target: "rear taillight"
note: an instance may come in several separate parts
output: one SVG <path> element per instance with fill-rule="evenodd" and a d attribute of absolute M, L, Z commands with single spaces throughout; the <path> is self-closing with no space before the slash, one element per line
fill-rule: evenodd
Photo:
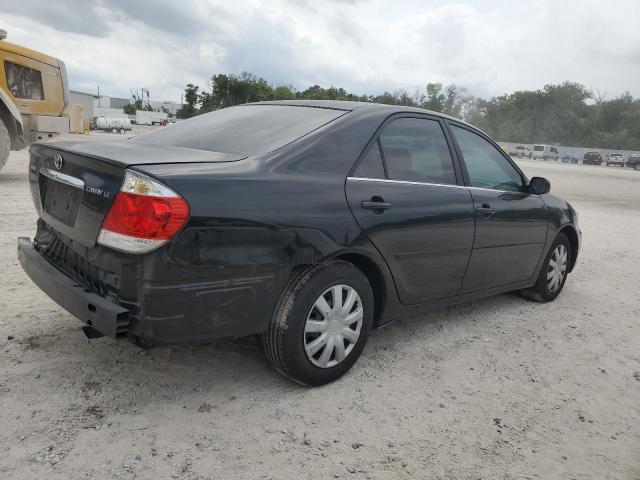
<path fill-rule="evenodd" d="M 116 196 L 104 220 L 97 240 L 98 244 L 129 253 L 145 253 L 157 248 L 175 236 L 178 231 L 184 226 L 189 216 L 189 204 L 175 192 L 164 185 L 150 178 L 138 173 L 126 170 L 124 183 Z"/>

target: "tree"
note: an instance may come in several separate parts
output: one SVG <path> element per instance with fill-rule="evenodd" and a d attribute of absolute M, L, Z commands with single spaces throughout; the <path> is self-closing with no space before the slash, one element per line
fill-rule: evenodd
<path fill-rule="evenodd" d="M 125 114 L 131 115 L 135 115 L 136 113 L 136 106 L 134 103 L 130 103 L 125 105 L 124 104 L 123 110 Z"/>
<path fill-rule="evenodd" d="M 467 93 L 466 89 L 458 87 L 455 85 L 449 85 L 445 87 L 440 83 L 427 83 L 425 91 L 426 95 L 422 96 L 419 107 L 442 113 L 459 118 L 463 118 L 468 108 L 472 105 L 474 98 Z"/>
<path fill-rule="evenodd" d="M 200 113 L 196 106 L 199 100 L 199 97 L 198 93 L 199 87 L 189 83 L 185 89 L 185 93 L 184 98 L 186 103 L 178 110 L 176 114 L 177 118 L 184 119 L 192 117 Z"/>
<path fill-rule="evenodd" d="M 200 91 L 198 86 L 189 83 L 185 90 L 185 103 L 178 113 L 179 118 L 188 118 L 195 115 L 243 103 L 268 100 L 299 99 L 363 101 L 424 108 L 464 119 L 480 128 L 498 140 L 521 143 L 558 143 L 563 145 L 640 150 L 640 101 L 627 93 L 608 101 L 605 95 L 588 90 L 585 86 L 572 82 L 546 85 L 540 90 L 523 90 L 487 99 L 472 97 L 465 88 L 439 83 L 427 83 L 425 89 L 411 94 L 402 89 L 375 95 L 358 95 L 336 86 L 325 87 L 315 84 L 304 90 L 297 90 L 291 85 L 272 86 L 263 78 L 244 71 L 241 75 L 225 74 L 215 74 L 211 78 L 209 91 Z M 142 106 L 142 98 L 132 95 L 138 108 Z"/>

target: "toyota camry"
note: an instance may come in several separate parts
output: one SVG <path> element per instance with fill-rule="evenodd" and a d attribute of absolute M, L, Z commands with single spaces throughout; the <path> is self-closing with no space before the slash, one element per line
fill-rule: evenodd
<path fill-rule="evenodd" d="M 365 103 L 328 101 L 281 101 L 241 105 L 212 112 L 124 141 L 61 141 L 32 145 L 29 172 L 30 189 L 39 218 L 34 239 L 19 238 L 17 254 L 24 270 L 38 287 L 81 321 L 88 337 L 134 338 L 142 346 L 173 342 L 198 342 L 218 337 L 260 334 L 267 357 L 278 371 L 301 384 L 318 385 L 335 380 L 351 368 L 362 352 L 371 329 L 402 316 L 509 291 L 521 291 L 525 297 L 544 303 L 557 298 L 576 262 L 581 236 L 575 210 L 566 202 L 550 194 L 550 183 L 540 176 L 528 179 L 508 155 L 484 133 L 460 120 L 421 109 Z"/>

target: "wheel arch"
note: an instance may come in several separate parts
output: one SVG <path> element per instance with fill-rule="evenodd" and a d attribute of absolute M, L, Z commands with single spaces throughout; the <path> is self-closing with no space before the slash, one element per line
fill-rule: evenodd
<path fill-rule="evenodd" d="M 8 130 L 11 139 L 12 147 L 17 144 L 18 137 L 23 134 L 22 118 L 20 112 L 10 98 L 8 98 L 5 92 L 0 89 L 0 118 Z"/>
<path fill-rule="evenodd" d="M 335 260 L 340 260 L 350 263 L 360 270 L 368 280 L 371 287 L 374 299 L 374 311 L 373 326 L 378 325 L 383 317 L 384 309 L 386 305 L 387 295 L 387 284 L 384 274 L 382 270 L 375 260 L 364 254 L 350 251 L 340 253 L 328 259 L 328 261 Z"/>
<path fill-rule="evenodd" d="M 562 233 L 566 235 L 569 240 L 571 248 L 571 254 L 569 267 L 568 271 L 571 272 L 575 265 L 577 258 L 579 250 L 579 239 L 577 231 L 573 225 L 564 225 L 558 232 L 558 234 Z"/>

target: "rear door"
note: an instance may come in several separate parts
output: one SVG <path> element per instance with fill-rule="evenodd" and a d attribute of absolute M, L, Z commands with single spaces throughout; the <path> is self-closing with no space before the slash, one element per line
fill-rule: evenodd
<path fill-rule="evenodd" d="M 462 160 L 461 165 L 473 199 L 476 221 L 476 231 L 472 254 L 462 288 L 463 293 L 499 286 L 526 280 L 533 275 L 544 246 L 547 232 L 547 218 L 546 205 L 540 196 L 525 193 L 525 178 L 509 159 L 490 141 L 478 133 L 462 125 L 450 124 Z"/>
<path fill-rule="evenodd" d="M 448 139 L 440 119 L 424 116 L 399 116 L 387 121 L 362 155 L 357 167 L 346 183 L 346 191 L 349 204 L 358 223 L 386 260 L 393 275 L 401 302 L 407 304 L 416 304 L 456 295 L 460 289 L 473 244 L 474 228 L 473 203 L 468 189 L 462 185 L 462 174 L 451 153 Z"/>

